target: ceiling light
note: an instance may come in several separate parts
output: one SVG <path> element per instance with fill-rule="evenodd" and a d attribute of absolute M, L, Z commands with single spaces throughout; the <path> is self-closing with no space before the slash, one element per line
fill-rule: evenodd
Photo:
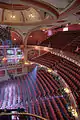
<path fill-rule="evenodd" d="M 45 31 L 45 29 L 41 30 L 44 31 Z"/>
<path fill-rule="evenodd" d="M 29 36 L 32 37 L 32 35 Z"/>
<path fill-rule="evenodd" d="M 30 16 L 34 18 L 34 16 L 32 15 Z"/>
<path fill-rule="evenodd" d="M 16 41 L 16 38 L 13 39 Z"/>
<path fill-rule="evenodd" d="M 13 18 L 15 18 L 15 15 L 13 15 Z"/>
<path fill-rule="evenodd" d="M 14 15 L 9 16 L 12 18 L 13 18 L 17 17 Z"/>
<path fill-rule="evenodd" d="M 34 17 L 32 18 L 36 17 L 32 14 L 30 14 L 29 17 Z"/>

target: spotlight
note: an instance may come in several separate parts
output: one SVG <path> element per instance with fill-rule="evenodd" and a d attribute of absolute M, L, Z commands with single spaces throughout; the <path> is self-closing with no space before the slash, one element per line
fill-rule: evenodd
<path fill-rule="evenodd" d="M 15 16 L 12 17 L 15 18 Z"/>

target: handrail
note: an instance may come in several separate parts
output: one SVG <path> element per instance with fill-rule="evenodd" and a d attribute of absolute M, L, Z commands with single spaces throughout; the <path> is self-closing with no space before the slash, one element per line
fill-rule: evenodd
<path fill-rule="evenodd" d="M 23 113 L 19 112 L 21 113 L 0 113 L 0 117 L 1 116 L 7 115 L 5 116 L 11 115 L 9 116 L 14 115 L 23 115 L 35 117 L 40 119 L 41 120 L 49 120 L 47 119 L 42 117 L 35 114 L 28 113 L 22 112 Z"/>

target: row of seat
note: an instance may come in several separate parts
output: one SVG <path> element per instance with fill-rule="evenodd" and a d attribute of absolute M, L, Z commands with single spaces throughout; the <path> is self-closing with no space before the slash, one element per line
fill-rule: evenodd
<path fill-rule="evenodd" d="M 24 106 L 26 101 L 33 99 L 34 100 L 39 97 L 47 96 L 52 95 L 50 96 L 57 95 L 58 95 L 58 89 L 60 88 L 60 84 L 53 78 L 53 76 L 46 71 L 42 70 L 38 71 L 36 71 L 36 77 L 34 76 L 34 72 L 29 73 L 26 75 L 22 75 L 18 77 L 14 78 L 12 79 L 14 80 L 10 80 L 6 81 L 0 83 L 0 108 L 3 109 L 6 107 L 7 108 L 12 108 L 13 110 L 14 106 L 17 107 L 20 105 L 20 106 Z"/>
<path fill-rule="evenodd" d="M 45 118 L 49 120 L 54 120 L 52 119 L 56 120 L 60 120 L 58 119 L 65 120 L 74 120 L 74 118 L 70 112 L 68 111 L 66 99 L 62 96 L 51 96 L 47 97 L 36 99 L 35 103 L 34 101 L 31 101 L 31 107 L 30 111 L 32 114 L 36 114 Z M 26 104 L 27 109 L 28 108 L 28 104 Z M 36 120 L 34 117 L 32 120 Z"/>
<path fill-rule="evenodd" d="M 51 67 L 55 66 L 55 64 L 59 62 L 62 58 L 58 56 L 54 55 L 49 52 L 48 53 L 36 58 L 37 59 L 33 59 L 31 60 L 39 63 L 41 63 L 46 66 L 50 68 L 53 68 Z M 48 58 L 47 59 L 47 57 L 48 57 Z M 39 58 L 40 58 L 40 59 L 39 60 Z"/>
<path fill-rule="evenodd" d="M 39 63 L 53 69 L 53 70 L 57 70 L 57 71 L 60 75 L 65 81 L 69 86 L 74 94 L 75 92 L 80 91 L 80 67 L 69 61 L 65 59 L 58 56 L 54 57 L 56 56 L 50 53 L 48 53 L 46 54 L 41 56 L 33 60 L 31 60 L 37 62 L 38 60 L 38 64 Z"/>
<path fill-rule="evenodd" d="M 12 109 L 18 109 L 18 107 L 26 109 L 26 112 L 28 112 L 39 115 L 48 119 L 49 120 L 53 120 L 51 119 L 57 120 L 61 119 L 62 120 L 74 120 L 74 118 L 68 111 L 67 105 L 68 105 L 66 98 L 66 97 L 59 95 L 58 91 L 60 87 L 60 84 L 55 80 L 53 75 L 44 70 L 37 70 L 35 76 L 33 70 L 32 72 L 27 74 L 28 75 L 22 75 L 18 77 L 17 77 L 12 80 L 5 81 L 0 83 L 0 109 L 5 109 L 3 108 Z M 36 120 L 36 118 L 32 117 L 31 118 L 32 120 Z"/>

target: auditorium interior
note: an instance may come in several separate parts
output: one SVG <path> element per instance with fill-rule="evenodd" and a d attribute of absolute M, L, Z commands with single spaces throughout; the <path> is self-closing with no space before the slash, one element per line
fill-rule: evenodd
<path fill-rule="evenodd" d="M 80 0 L 0 0 L 0 120 L 80 120 Z"/>

